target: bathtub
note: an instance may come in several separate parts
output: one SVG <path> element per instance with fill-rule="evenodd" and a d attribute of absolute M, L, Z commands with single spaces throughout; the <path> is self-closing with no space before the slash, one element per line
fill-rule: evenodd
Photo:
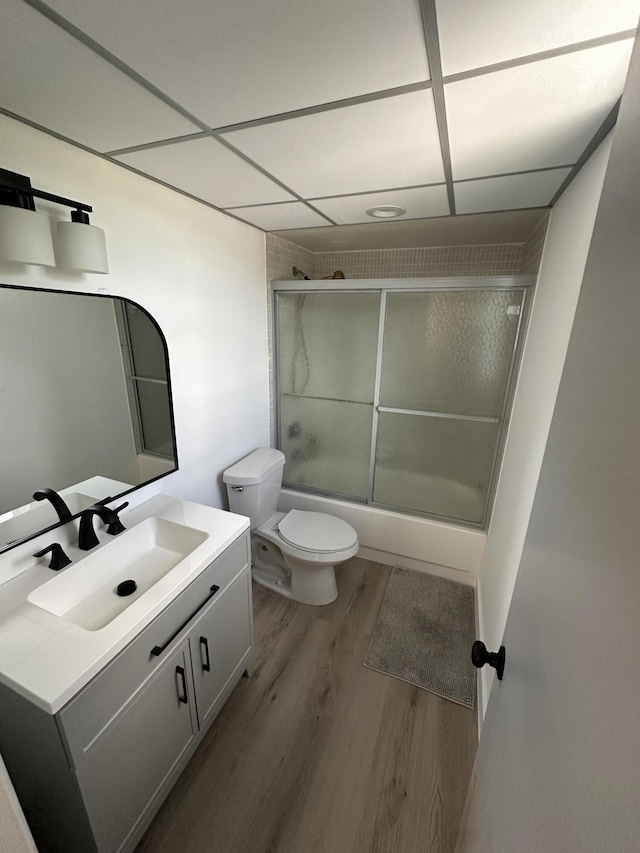
<path fill-rule="evenodd" d="M 479 569 L 486 542 L 486 532 L 408 514 L 298 491 L 289 483 L 282 489 L 278 507 L 281 512 L 293 509 L 323 512 L 335 515 L 346 521 L 356 529 L 361 546 L 360 555 L 383 563 L 417 569 L 473 584 Z M 377 473 L 377 484 L 389 498 L 392 494 L 399 503 L 412 495 L 436 494 L 440 502 L 439 511 L 465 510 L 470 514 L 476 513 L 483 495 L 465 485 L 433 477 L 427 478 L 411 471 L 404 475 L 401 487 L 393 486 L 386 468 L 379 466 Z M 288 470 L 290 480 L 297 477 L 299 485 L 305 485 L 301 469 Z M 342 469 L 345 483 L 352 483 L 346 462 Z M 311 471 L 315 484 L 322 481 L 322 470 L 315 472 Z M 309 472 L 311 463 L 305 462 L 305 470 Z"/>

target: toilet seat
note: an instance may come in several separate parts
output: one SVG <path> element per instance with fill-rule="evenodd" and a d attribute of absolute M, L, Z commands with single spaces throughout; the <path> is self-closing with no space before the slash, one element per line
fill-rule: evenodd
<path fill-rule="evenodd" d="M 354 529 L 345 521 L 325 513 L 290 510 L 280 521 L 278 525 L 278 531 L 283 540 L 293 546 L 303 551 L 322 553 L 329 553 L 346 550 L 354 546 L 357 542 L 357 535 Z"/>

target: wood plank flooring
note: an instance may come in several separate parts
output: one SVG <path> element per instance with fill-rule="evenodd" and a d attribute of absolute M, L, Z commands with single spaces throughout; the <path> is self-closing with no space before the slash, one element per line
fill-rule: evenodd
<path fill-rule="evenodd" d="M 337 570 L 339 597 L 331 606 L 314 607 L 298 604 L 254 584 L 256 666 L 251 678 L 241 680 L 137 848 L 137 853 L 397 853 L 453 853 L 476 748 L 475 712 L 390 677 L 368 670 L 362 664 L 391 569 L 356 557 Z"/>

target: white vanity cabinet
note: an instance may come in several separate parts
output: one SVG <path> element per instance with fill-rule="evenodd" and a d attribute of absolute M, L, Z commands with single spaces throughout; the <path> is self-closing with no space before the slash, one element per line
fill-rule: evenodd
<path fill-rule="evenodd" d="M 193 698 L 187 684 L 190 662 L 188 641 L 184 641 L 172 652 L 140 691 L 134 696 L 120 714 L 88 745 L 84 755 L 77 763 L 75 772 L 98 851 L 119 851 L 130 836 L 153 808 L 156 797 L 161 794 L 174 771 L 179 771 L 197 732 Z M 184 695 L 184 703 L 178 699 Z"/>
<path fill-rule="evenodd" d="M 56 715 L 51 716 L 5 686 L 0 687 L 0 746 L 40 851 L 54 853 L 127 853 L 132 850 L 243 672 L 251 669 L 252 623 L 248 533 L 243 533 Z"/>
<path fill-rule="evenodd" d="M 223 607 L 216 601 L 200 616 L 189 635 L 194 688 L 199 729 L 208 726 L 219 710 L 226 686 L 232 679 L 239 660 L 243 662 L 251 644 L 250 627 L 245 618 L 240 618 L 251 595 L 250 574 L 249 570 L 233 582 L 225 593 Z"/>

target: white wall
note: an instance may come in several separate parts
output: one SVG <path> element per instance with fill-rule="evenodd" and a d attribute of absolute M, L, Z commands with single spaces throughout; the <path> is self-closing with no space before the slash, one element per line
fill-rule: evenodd
<path fill-rule="evenodd" d="M 478 578 L 479 616 L 479 635 L 490 650 L 496 650 L 501 644 L 541 466 L 585 266 L 611 145 L 611 133 L 579 173 L 552 211 L 519 375 L 487 542 Z M 486 708 L 495 670 L 485 667 L 481 670 L 483 713 Z"/>
<path fill-rule="evenodd" d="M 36 488 L 48 487 L 60 490 L 97 475 L 133 484 L 139 482 L 138 467 L 118 332 L 112 300 L 6 289 L 0 291 L 0 340 L 3 347 L 0 388 L 0 432 L 3 456 L 0 514 L 30 502 Z M 74 372 L 74 363 L 81 365 L 81 370 Z"/>
<path fill-rule="evenodd" d="M 180 470 L 161 481 L 162 491 L 216 506 L 223 506 L 221 471 L 256 446 L 269 444 L 267 318 L 264 296 L 265 258 L 263 233 L 161 186 L 13 120 L 0 116 L 2 167 L 31 177 L 32 186 L 94 205 L 92 222 L 106 231 L 110 270 L 107 276 L 66 273 L 55 268 L 0 264 L 0 282 L 90 292 L 110 293 L 136 300 L 156 318 L 166 337 L 169 351 Z M 38 202 L 37 209 L 50 211 L 56 218 L 68 218 L 67 209 Z M 148 494 L 158 490 L 147 486 Z"/>
<path fill-rule="evenodd" d="M 504 680 L 494 687 L 480 741 L 466 829 L 457 853 L 636 853 L 640 848 L 640 748 L 638 658 L 638 630 L 640 526 L 640 456 L 638 452 L 640 336 L 637 329 L 640 309 L 638 224 L 640 220 L 640 41 L 634 47 L 571 336 L 505 634 L 507 656 Z"/>
<path fill-rule="evenodd" d="M 95 211 L 92 222 L 106 230 L 110 269 L 109 276 L 70 274 L 54 268 L 0 264 L 0 283 L 113 294 L 130 298 L 145 307 L 160 324 L 168 342 L 180 470 L 159 481 L 164 492 L 219 507 L 223 505 L 221 474 L 225 467 L 269 440 L 267 319 L 264 295 L 265 257 L 263 233 L 110 163 L 13 120 L 0 115 L 0 137 L 2 141 L 2 167 L 29 176 L 34 187 L 91 204 Z M 0 776 L 0 833 L 8 851 L 31 850 L 16 821 L 17 808 L 9 780 Z M 66 209 L 37 203 L 38 210 L 50 210 L 57 218 L 65 218 Z M 136 492 L 132 502 L 159 491 L 154 484 Z"/>

